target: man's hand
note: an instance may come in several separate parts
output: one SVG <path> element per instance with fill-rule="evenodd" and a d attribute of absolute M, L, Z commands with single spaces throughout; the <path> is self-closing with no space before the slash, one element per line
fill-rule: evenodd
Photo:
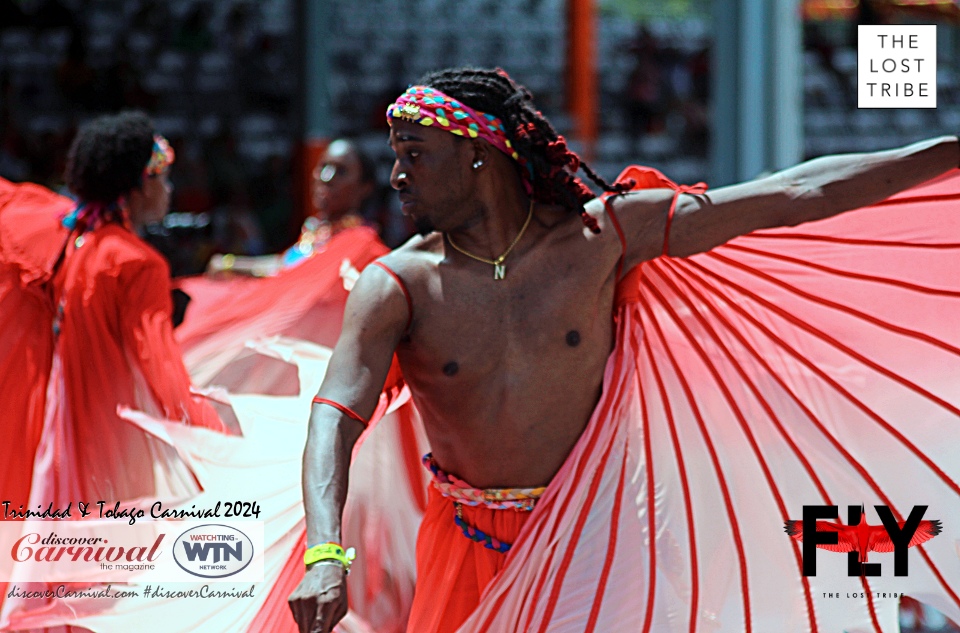
<path fill-rule="evenodd" d="M 317 563 L 308 568 L 304 578 L 288 599 L 288 602 L 300 633 L 330 633 L 338 622 L 346 615 L 348 607 L 347 598 L 346 571 L 339 564 Z"/>

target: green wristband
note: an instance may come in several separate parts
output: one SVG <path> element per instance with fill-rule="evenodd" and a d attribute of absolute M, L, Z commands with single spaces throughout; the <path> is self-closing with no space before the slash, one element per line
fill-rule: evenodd
<path fill-rule="evenodd" d="M 331 560 L 336 561 L 343 565 L 344 569 L 349 573 L 351 563 L 355 559 L 356 553 L 354 548 L 344 549 L 340 544 L 329 542 L 311 547 L 307 549 L 304 555 L 304 561 L 305 565 L 310 565 L 323 560 Z"/>

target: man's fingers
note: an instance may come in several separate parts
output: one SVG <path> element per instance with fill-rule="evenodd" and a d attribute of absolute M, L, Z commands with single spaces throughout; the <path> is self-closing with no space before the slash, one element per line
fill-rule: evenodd
<path fill-rule="evenodd" d="M 326 605 L 322 605 L 324 606 L 318 609 L 317 608 L 310 633 L 329 633 L 330 629 L 324 625 L 328 618 L 325 617 Z"/>
<path fill-rule="evenodd" d="M 338 622 L 346 615 L 347 609 L 346 600 L 338 599 L 333 601 L 322 604 L 317 613 L 317 620 L 323 622 L 324 626 L 318 630 L 318 633 L 331 633 Z"/>
<path fill-rule="evenodd" d="M 294 618 L 297 623 L 299 633 L 313 633 L 314 629 L 314 623 L 317 613 L 315 600 L 299 599 L 290 604 L 293 612 Z"/>
<path fill-rule="evenodd" d="M 324 582 L 322 578 L 320 583 L 310 583 L 305 587 L 298 587 L 291 597 L 288 603 L 297 624 L 297 633 L 332 633 L 335 626 L 344 616 L 347 610 L 345 588 L 338 583 Z"/>
<path fill-rule="evenodd" d="M 338 602 L 335 608 L 335 614 L 333 620 L 334 623 L 338 623 L 346 616 L 348 609 L 347 600 L 343 599 Z"/>
<path fill-rule="evenodd" d="M 331 632 L 335 624 L 339 623 L 346 615 L 348 610 L 348 602 L 346 586 L 344 583 L 341 588 L 339 599 L 332 604 L 330 609 L 332 618 Z"/>
<path fill-rule="evenodd" d="M 316 625 L 315 622 L 318 611 L 313 600 L 302 600 L 301 602 L 303 611 L 302 612 L 302 625 L 303 633 L 315 633 L 316 629 Z"/>
<path fill-rule="evenodd" d="M 297 600 L 291 605 L 294 612 L 294 617 L 297 623 L 299 633 L 309 633 L 309 626 L 310 620 L 306 619 L 304 607 L 302 600 Z"/>

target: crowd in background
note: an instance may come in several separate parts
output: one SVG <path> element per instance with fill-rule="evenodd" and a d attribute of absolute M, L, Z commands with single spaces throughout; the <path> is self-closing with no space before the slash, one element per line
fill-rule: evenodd
<path fill-rule="evenodd" d="M 303 182 L 310 170 L 300 169 L 302 49 L 297 42 L 297 3 L 293 0 L 248 1 L 161 0 L 0 0 L 0 176 L 16 181 L 31 180 L 61 191 L 66 148 L 79 123 L 98 113 L 136 107 L 147 111 L 170 139 L 178 157 L 171 215 L 163 226 L 150 229 L 157 243 L 187 245 L 169 252 L 176 275 L 200 272 L 213 252 L 259 254 L 279 251 L 296 240 L 308 206 Z M 380 187 L 377 204 L 366 211 L 388 245 L 395 246 L 408 235 L 386 182 L 391 160 L 381 111 L 391 96 L 429 68 L 456 64 L 503 65 L 531 90 L 560 131 L 569 135 L 570 119 L 563 113 L 565 12 L 563 0 L 527 0 L 514 6 L 479 0 L 450 11 L 430 0 L 371 0 L 361 3 L 331 0 L 328 11 L 337 37 L 327 43 L 331 60 L 329 124 L 335 136 L 352 136 L 375 163 Z M 710 136 L 710 22 L 702 7 L 684 18 L 637 21 L 605 10 L 599 17 L 600 133 L 594 152 L 595 168 L 609 179 L 626 163 L 637 162 L 656 167 L 678 181 L 695 181 L 706 177 Z M 940 74 L 941 107 L 934 111 L 857 111 L 855 100 L 855 35 L 858 18 L 806 22 L 804 33 L 805 157 L 901 144 L 924 135 L 960 128 L 960 82 L 950 60 L 944 58 Z M 467 18 L 477 26 L 471 38 L 457 37 L 454 26 Z M 496 25 L 511 22 L 515 38 Z"/>
<path fill-rule="evenodd" d="M 150 237 L 156 244 L 177 246 L 166 250 L 176 275 L 201 272 L 213 252 L 265 253 L 280 250 L 296 239 L 303 216 L 299 216 L 294 167 L 299 136 L 296 103 L 300 75 L 296 62 L 291 2 L 167 2 L 147 0 L 120 3 L 59 0 L 22 1 L 0 0 L 0 171 L 0 176 L 16 181 L 34 181 L 64 193 L 62 177 L 67 149 L 79 125 L 99 113 L 130 109 L 146 110 L 169 138 L 178 158 L 173 174 L 173 214 L 163 226 L 150 227 Z"/>

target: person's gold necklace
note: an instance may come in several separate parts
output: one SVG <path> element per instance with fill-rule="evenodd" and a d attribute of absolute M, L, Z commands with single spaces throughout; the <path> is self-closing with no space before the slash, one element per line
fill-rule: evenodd
<path fill-rule="evenodd" d="M 451 235 L 445 233 L 447 239 L 452 247 L 462 254 L 477 261 L 494 266 L 494 280 L 501 280 L 505 278 L 505 266 L 504 262 L 507 257 L 520 240 L 528 227 L 532 218 L 534 200 L 531 198 L 528 214 L 525 222 L 514 240 L 502 254 L 495 259 L 489 259 L 478 256 L 468 252 L 455 244 Z"/>

